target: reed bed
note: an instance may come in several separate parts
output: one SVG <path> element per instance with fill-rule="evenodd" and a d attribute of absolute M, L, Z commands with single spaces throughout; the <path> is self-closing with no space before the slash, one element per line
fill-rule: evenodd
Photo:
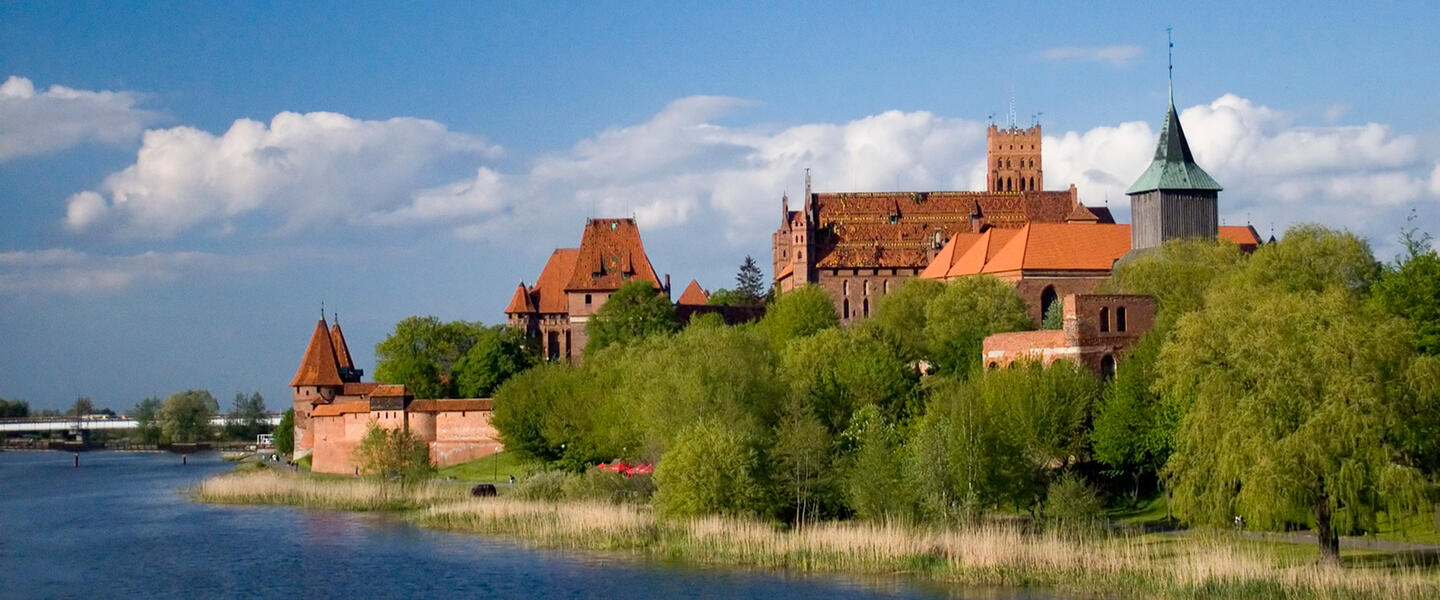
<path fill-rule="evenodd" d="M 1138 597 L 1207 598 L 1249 597 L 1343 599 L 1440 597 L 1440 579 L 1435 568 L 1376 560 L 1370 567 L 1326 568 L 1276 545 L 1248 543 L 1224 536 L 1083 536 L 1026 532 L 1014 524 L 994 523 L 955 528 L 919 527 L 896 523 L 827 522 L 793 530 L 757 520 L 714 516 L 687 520 L 658 519 L 647 505 L 588 502 L 527 501 L 508 498 L 467 498 L 463 486 L 423 484 L 406 488 L 362 480 L 327 480 L 263 472 L 225 475 L 207 480 L 195 492 L 204 501 L 285 504 L 358 510 L 406 510 L 408 518 L 426 527 L 509 536 L 547 547 L 625 551 L 646 556 L 703 563 L 807 571 L 828 571 L 867 574 L 901 574 L 974 585 L 1053 587 L 1077 592 Z"/>

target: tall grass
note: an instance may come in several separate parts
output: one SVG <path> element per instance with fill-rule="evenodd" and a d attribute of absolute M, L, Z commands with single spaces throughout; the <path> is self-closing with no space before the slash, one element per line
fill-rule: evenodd
<path fill-rule="evenodd" d="M 406 488 L 362 480 L 325 480 L 258 471 L 210 478 L 195 491 L 200 500 L 223 502 L 261 502 L 362 510 L 402 509 L 421 526 L 511 536 L 549 547 L 621 550 L 643 555 L 694 562 L 809 571 L 837 571 L 874 574 L 902 574 L 975 585 L 1046 586 L 1081 592 L 1138 597 L 1209 598 L 1257 597 L 1338 599 L 1393 598 L 1432 598 L 1440 596 L 1440 578 L 1434 568 L 1374 559 L 1370 566 L 1322 567 L 1295 546 L 1245 542 L 1224 536 L 1085 536 L 1028 532 L 1011 523 L 990 523 L 961 528 L 930 528 L 891 523 L 829 522 L 792 531 L 752 519 L 710 517 L 678 521 L 657 519 L 647 504 L 602 502 L 553 502 L 498 498 L 466 498 L 464 486 L 430 484 Z M 1372 557 L 1351 557 L 1353 564 Z"/>

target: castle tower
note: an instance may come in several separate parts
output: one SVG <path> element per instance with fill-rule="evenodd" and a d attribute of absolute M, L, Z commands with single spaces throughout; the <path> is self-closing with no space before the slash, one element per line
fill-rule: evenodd
<path fill-rule="evenodd" d="M 1152 163 L 1127 191 L 1131 201 L 1131 221 L 1132 252 L 1156 246 L 1169 239 L 1193 237 L 1215 238 L 1218 233 L 1218 194 L 1223 188 L 1195 162 L 1176 111 L 1173 94 Z"/>
<path fill-rule="evenodd" d="M 358 383 L 364 374 L 363 370 L 355 368 L 337 316 L 335 315 L 336 321 L 330 329 L 332 344 L 336 358 L 337 369 L 343 383 Z"/>
<path fill-rule="evenodd" d="M 331 402 L 344 386 L 341 376 L 331 331 L 322 315 L 317 324 L 295 376 L 292 381 L 295 434 L 295 457 L 299 458 L 310 453 L 314 446 L 314 441 L 310 426 L 310 415 L 314 406 Z"/>
<path fill-rule="evenodd" d="M 1041 149 L 1042 130 L 1039 123 L 1027 129 L 1021 129 L 1014 126 L 1004 129 L 992 124 L 987 131 L 988 192 L 1037 191 L 1044 189 Z"/>

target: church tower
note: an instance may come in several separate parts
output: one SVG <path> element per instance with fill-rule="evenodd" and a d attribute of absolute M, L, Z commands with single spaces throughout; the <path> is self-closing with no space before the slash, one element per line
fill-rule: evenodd
<path fill-rule="evenodd" d="M 988 192 L 1036 191 L 1043 190 L 1043 171 L 1041 157 L 1042 128 L 1038 123 L 1027 129 L 1021 129 L 1013 125 L 1003 130 L 992 124 L 987 131 Z"/>
<path fill-rule="evenodd" d="M 1218 233 L 1218 194 L 1223 188 L 1195 162 L 1179 120 L 1174 101 L 1172 76 L 1170 102 L 1152 163 L 1127 191 L 1131 201 L 1131 244 L 1132 252 L 1156 246 L 1169 239 L 1195 237 L 1215 238 Z"/>

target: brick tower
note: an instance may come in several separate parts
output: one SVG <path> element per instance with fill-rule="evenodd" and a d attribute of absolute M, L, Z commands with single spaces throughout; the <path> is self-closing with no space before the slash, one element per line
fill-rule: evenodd
<path fill-rule="evenodd" d="M 989 161 L 988 192 L 1019 192 L 1043 190 L 1043 172 L 1041 156 L 1042 127 L 1038 124 L 1025 130 L 1014 126 L 1004 129 L 992 124 L 987 131 L 987 156 Z"/>

